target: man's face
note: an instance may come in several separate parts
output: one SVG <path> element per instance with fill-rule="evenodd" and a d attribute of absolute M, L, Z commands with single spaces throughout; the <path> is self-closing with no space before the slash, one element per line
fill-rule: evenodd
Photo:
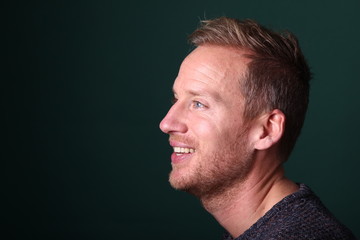
<path fill-rule="evenodd" d="M 225 47 L 204 45 L 197 48 L 183 61 L 173 87 L 174 93 L 174 104 L 160 124 L 161 130 L 170 136 L 170 144 L 174 149 L 171 159 L 172 167 L 169 181 L 174 188 L 184 190 L 199 196 L 220 191 L 227 187 L 244 179 L 251 164 L 252 151 L 248 139 L 248 125 L 244 123 L 243 118 L 244 101 L 240 89 L 239 82 L 246 72 L 248 60 L 242 56 L 240 51 Z"/>

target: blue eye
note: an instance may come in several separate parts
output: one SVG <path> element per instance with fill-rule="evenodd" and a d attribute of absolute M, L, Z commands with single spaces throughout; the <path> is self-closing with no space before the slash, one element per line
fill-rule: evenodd
<path fill-rule="evenodd" d="M 205 106 L 205 105 L 198 101 L 194 101 L 193 106 L 194 104 L 194 108 L 204 108 Z"/>

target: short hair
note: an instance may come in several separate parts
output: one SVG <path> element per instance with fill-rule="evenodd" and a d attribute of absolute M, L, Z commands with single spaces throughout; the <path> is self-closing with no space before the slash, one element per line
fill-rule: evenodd
<path fill-rule="evenodd" d="M 243 49 L 249 52 L 245 56 L 251 60 L 248 65 L 248 69 L 245 75 L 240 82 L 241 89 L 245 102 L 244 119 L 251 120 L 258 116 L 263 112 L 278 109 L 282 111 L 286 117 L 284 134 L 280 141 L 280 152 L 284 160 L 288 158 L 293 149 L 304 122 L 309 100 L 309 82 L 311 78 L 311 73 L 309 67 L 299 46 L 298 40 L 292 33 L 288 32 L 277 33 L 253 21 L 248 19 L 241 21 L 237 19 L 225 17 L 221 17 L 216 19 L 201 21 L 201 26 L 189 36 L 189 40 L 195 47 L 205 44 L 234 47 L 239 49 Z"/>

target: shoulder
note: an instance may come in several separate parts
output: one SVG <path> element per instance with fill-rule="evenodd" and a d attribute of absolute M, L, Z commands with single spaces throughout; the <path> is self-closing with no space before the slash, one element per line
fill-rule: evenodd
<path fill-rule="evenodd" d="M 241 236 L 236 239 L 320 239 L 355 239 L 352 233 L 334 217 L 331 213 L 323 204 L 317 196 L 312 192 L 310 188 L 303 184 L 300 184 L 300 190 L 286 197 L 278 203 L 271 209 L 249 229 Z"/>

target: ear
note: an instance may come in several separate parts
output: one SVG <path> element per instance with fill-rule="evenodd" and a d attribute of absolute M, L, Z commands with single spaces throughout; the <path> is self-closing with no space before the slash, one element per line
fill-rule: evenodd
<path fill-rule="evenodd" d="M 257 125 L 258 130 L 256 131 L 255 142 L 255 146 L 254 144 L 255 149 L 260 150 L 264 150 L 269 148 L 278 142 L 281 138 L 284 132 L 285 128 L 285 116 L 283 112 L 277 109 L 276 109 L 271 112 L 263 115 L 258 119 L 259 121 Z"/>

